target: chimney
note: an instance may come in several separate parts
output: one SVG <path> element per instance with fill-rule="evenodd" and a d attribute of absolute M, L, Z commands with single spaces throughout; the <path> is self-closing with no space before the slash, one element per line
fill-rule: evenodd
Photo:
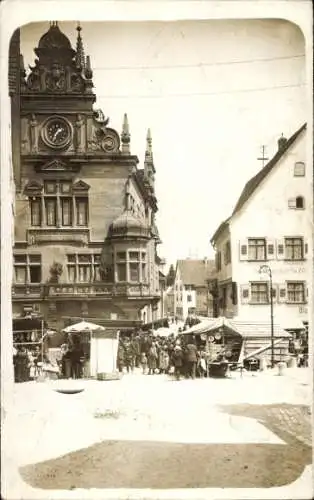
<path fill-rule="evenodd" d="M 283 135 L 283 133 L 280 138 L 278 140 L 278 151 L 280 151 L 286 146 L 287 140 Z"/>

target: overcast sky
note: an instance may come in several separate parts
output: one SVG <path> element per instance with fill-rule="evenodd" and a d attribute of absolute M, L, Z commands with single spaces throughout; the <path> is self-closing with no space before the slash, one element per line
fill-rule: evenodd
<path fill-rule="evenodd" d="M 263 165 L 256 159 L 261 156 L 261 146 L 266 145 L 269 159 L 275 152 L 278 138 L 282 133 L 288 137 L 306 121 L 304 38 L 298 27 L 285 21 L 271 20 L 234 21 L 138 22 L 82 23 L 85 52 L 91 56 L 97 104 L 110 119 L 110 125 L 120 132 L 124 112 L 128 113 L 131 135 L 131 153 L 137 154 L 143 167 L 146 131 L 151 127 L 156 171 L 156 191 L 159 207 L 157 219 L 162 242 L 158 252 L 170 265 L 178 258 L 213 256 L 209 240 L 222 220 L 229 216 L 244 185 Z M 41 35 L 49 28 L 49 23 L 37 23 L 23 27 L 21 35 L 21 48 L 26 64 L 32 64 L 35 56 L 33 52 Z M 69 38 L 75 47 L 76 36 L 75 23 L 59 22 L 60 28 Z"/>

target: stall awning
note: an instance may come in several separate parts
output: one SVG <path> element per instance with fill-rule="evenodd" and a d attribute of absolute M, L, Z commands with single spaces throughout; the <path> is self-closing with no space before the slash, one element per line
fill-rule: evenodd
<path fill-rule="evenodd" d="M 62 330 L 66 333 L 74 333 L 93 332 L 99 330 L 104 330 L 106 329 L 102 326 L 89 322 L 81 321 L 81 322 L 71 325 Z"/>
<path fill-rule="evenodd" d="M 270 338 L 271 334 L 271 329 L 270 322 L 264 321 L 243 321 L 222 317 L 217 318 L 209 318 L 205 319 L 198 324 L 181 333 L 186 334 L 192 334 L 196 335 L 208 333 L 221 329 L 225 329 L 240 335 L 244 338 Z M 289 338 L 291 335 L 277 324 L 274 324 L 274 337 Z"/>
<path fill-rule="evenodd" d="M 215 331 L 221 329 L 225 329 L 230 330 L 235 333 L 241 335 L 241 333 L 236 326 L 230 319 L 223 317 L 219 317 L 217 318 L 208 318 L 204 319 L 199 323 L 188 329 L 182 332 L 182 334 L 191 334 L 198 335 Z"/>

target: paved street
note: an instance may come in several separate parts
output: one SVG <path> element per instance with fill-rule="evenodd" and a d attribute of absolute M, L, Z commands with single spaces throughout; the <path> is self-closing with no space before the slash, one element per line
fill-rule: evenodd
<path fill-rule="evenodd" d="M 88 381 L 32 383 L 16 385 L 14 397 L 8 409 L 4 436 L 7 456 L 18 469 L 22 479 L 18 484 L 33 498 L 79 498 L 70 494 L 94 491 L 136 489 L 158 489 L 167 492 L 182 488 L 226 488 L 236 491 L 253 488 L 260 492 L 273 490 L 297 481 L 309 468 L 311 461 L 311 416 L 309 411 L 310 395 L 308 370 L 290 370 L 282 378 L 271 372 L 264 374 L 245 374 L 242 379 L 237 373 L 230 379 L 213 379 L 172 381 L 164 375 L 144 376 L 137 374 L 125 376 L 121 381 L 104 382 Z M 55 392 L 55 388 L 70 385 L 86 389 L 78 394 L 68 395 Z"/>

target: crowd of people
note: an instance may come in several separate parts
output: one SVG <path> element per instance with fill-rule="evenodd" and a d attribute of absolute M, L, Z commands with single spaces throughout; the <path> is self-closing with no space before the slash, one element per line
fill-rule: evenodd
<path fill-rule="evenodd" d="M 24 346 L 19 346 L 13 349 L 13 358 L 14 374 L 15 382 L 26 382 L 31 380 L 37 377 L 41 373 L 42 367 L 43 362 L 46 361 L 46 356 L 41 351 L 40 347 L 36 345 L 34 349 L 28 349 Z"/>
<path fill-rule="evenodd" d="M 117 356 L 117 367 L 120 373 L 125 371 L 129 373 L 134 371 L 135 368 L 140 368 L 143 374 L 151 375 L 159 373 L 164 374 L 173 374 L 178 380 L 181 376 L 188 378 L 203 377 L 207 375 L 207 359 L 205 346 L 201 344 L 197 345 L 195 338 L 191 337 L 183 338 L 185 337 L 177 338 L 172 333 L 167 337 L 154 336 L 153 334 L 144 334 L 131 337 L 120 338 Z"/>

